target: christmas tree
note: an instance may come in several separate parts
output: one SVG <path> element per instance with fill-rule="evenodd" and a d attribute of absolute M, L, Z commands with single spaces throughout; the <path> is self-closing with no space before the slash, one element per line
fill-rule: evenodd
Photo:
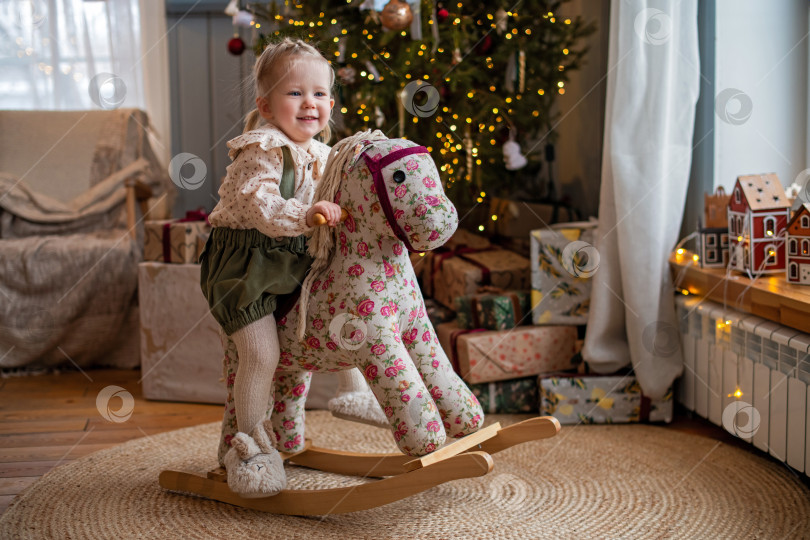
<path fill-rule="evenodd" d="M 316 45 L 333 64 L 337 74 L 335 124 L 338 138 L 361 130 L 379 128 L 390 137 L 405 137 L 428 147 L 440 171 L 448 194 L 461 209 L 484 201 L 485 197 L 513 195 L 521 191 L 526 199 L 543 195 L 544 162 L 555 139 L 554 126 L 559 117 L 554 98 L 564 93 L 569 74 L 580 66 L 586 51 L 581 39 L 595 30 L 578 17 L 561 19 L 558 14 L 562 2 L 527 0 L 520 2 L 451 2 L 383 0 L 375 5 L 372 0 L 319 1 L 247 4 L 257 35 L 254 45 L 257 55 L 271 41 L 284 36 L 299 37 Z"/>

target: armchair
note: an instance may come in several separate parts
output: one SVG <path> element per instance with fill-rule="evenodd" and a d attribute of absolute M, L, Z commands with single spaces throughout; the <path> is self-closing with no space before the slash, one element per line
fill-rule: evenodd
<path fill-rule="evenodd" d="M 175 189 L 152 151 L 147 133 L 148 119 L 144 112 L 130 108 L 108 111 L 0 111 L 0 368 L 49 367 L 58 365 L 132 367 L 139 365 L 139 341 L 137 299 L 137 263 L 141 260 L 143 243 L 142 222 L 147 213 L 155 220 L 166 216 Z"/>

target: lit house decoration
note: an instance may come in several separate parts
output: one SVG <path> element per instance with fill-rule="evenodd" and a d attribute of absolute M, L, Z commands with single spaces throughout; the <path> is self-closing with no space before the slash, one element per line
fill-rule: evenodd
<path fill-rule="evenodd" d="M 733 269 L 754 274 L 785 272 L 785 232 L 790 215 L 790 204 L 776 174 L 766 174 L 742 176 L 738 177 L 728 203 L 728 227 L 730 239 L 730 264 Z"/>
<path fill-rule="evenodd" d="M 699 256 L 698 260 L 701 267 L 711 268 L 715 267 L 724 268 L 728 265 L 729 255 L 729 234 L 727 215 L 729 197 L 721 185 L 713 195 L 704 195 L 704 226 L 698 225 L 697 251 Z"/>
<path fill-rule="evenodd" d="M 787 266 L 786 271 L 788 283 L 810 284 L 810 204 L 804 203 L 797 210 L 787 226 Z"/>

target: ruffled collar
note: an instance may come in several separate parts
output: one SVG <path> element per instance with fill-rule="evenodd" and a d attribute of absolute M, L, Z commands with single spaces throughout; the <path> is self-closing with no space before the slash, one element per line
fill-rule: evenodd
<path fill-rule="evenodd" d="M 229 157 L 234 161 L 242 149 L 252 144 L 259 144 L 264 151 L 285 146 L 289 147 L 296 163 L 305 165 L 313 161 L 317 162 L 316 175 L 323 170 L 329 153 L 330 147 L 319 141 L 312 139 L 308 151 L 302 148 L 287 137 L 281 130 L 269 124 L 265 124 L 258 128 L 238 136 L 228 141 Z"/>

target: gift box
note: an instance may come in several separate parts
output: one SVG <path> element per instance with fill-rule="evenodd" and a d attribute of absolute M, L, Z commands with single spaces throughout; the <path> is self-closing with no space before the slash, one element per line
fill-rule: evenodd
<path fill-rule="evenodd" d="M 206 231 L 197 234 L 196 245 L 196 253 L 195 257 L 194 262 L 199 262 L 199 259 L 204 249 L 208 239 L 210 235 L 210 231 Z"/>
<path fill-rule="evenodd" d="M 489 285 L 505 290 L 530 289 L 530 262 L 525 257 L 507 250 L 492 247 L 479 250 L 468 247 L 445 253 L 434 253 L 432 274 L 433 290 L 432 295 L 437 301 L 450 308 L 455 308 L 455 297 L 475 294 L 481 286 Z"/>
<path fill-rule="evenodd" d="M 410 259 L 424 296 L 429 297 L 433 295 L 436 274 L 443 261 L 460 253 L 470 253 L 494 249 L 488 239 L 460 228 L 444 245 L 435 250 L 422 253 L 410 253 Z"/>
<path fill-rule="evenodd" d="M 226 397 L 226 387 L 222 379 L 222 367 L 223 351 L 220 339 L 220 327 L 210 313 L 208 304 L 200 289 L 200 266 L 196 264 L 168 264 L 144 261 L 138 265 L 138 292 L 139 296 L 142 390 L 145 398 L 154 400 L 183 401 L 222 404 Z"/>
<path fill-rule="evenodd" d="M 518 379 L 470 385 L 470 389 L 478 399 L 486 414 L 517 414 L 536 413 L 538 409 L 538 393 L 537 378 L 532 376 Z"/>
<path fill-rule="evenodd" d="M 458 326 L 465 329 L 480 328 L 491 330 L 504 330 L 513 328 L 520 325 L 530 323 L 530 291 L 501 291 L 485 287 L 478 294 L 461 296 L 455 299 Z"/>
<path fill-rule="evenodd" d="M 551 228 L 532 231 L 530 238 L 531 244 L 531 256 L 532 318 L 534 324 L 572 324 L 579 325 L 587 323 L 590 302 L 591 284 L 590 278 L 598 269 L 598 253 L 592 245 L 597 222 L 593 220 L 589 222 L 581 222 L 562 224 Z"/>
<path fill-rule="evenodd" d="M 640 386 L 634 375 L 607 375 L 556 374 L 551 376 L 540 376 L 538 381 L 540 392 L 540 414 L 553 416 L 564 424 L 590 423 L 671 422 L 673 414 L 673 402 L 671 389 L 661 400 L 651 400 L 642 394 Z"/>
<path fill-rule="evenodd" d="M 443 323 L 451 321 L 456 318 L 456 314 L 454 311 L 439 304 L 434 299 L 425 299 L 425 306 L 427 313 L 429 319 L 433 325 L 435 327 Z"/>
<path fill-rule="evenodd" d="M 147 261 L 180 264 L 196 263 L 199 255 L 198 248 L 198 234 L 210 234 L 210 227 L 203 212 L 188 212 L 185 218 L 174 220 L 145 221 L 144 260 Z"/>
<path fill-rule="evenodd" d="M 576 328 L 570 326 L 520 327 L 505 331 L 490 331 L 479 329 L 470 330 L 460 329 L 455 322 L 440 324 L 436 330 L 441 346 L 450 359 L 456 372 L 468 383 L 494 382 L 567 369 L 571 368 L 575 351 L 577 335 Z"/>

